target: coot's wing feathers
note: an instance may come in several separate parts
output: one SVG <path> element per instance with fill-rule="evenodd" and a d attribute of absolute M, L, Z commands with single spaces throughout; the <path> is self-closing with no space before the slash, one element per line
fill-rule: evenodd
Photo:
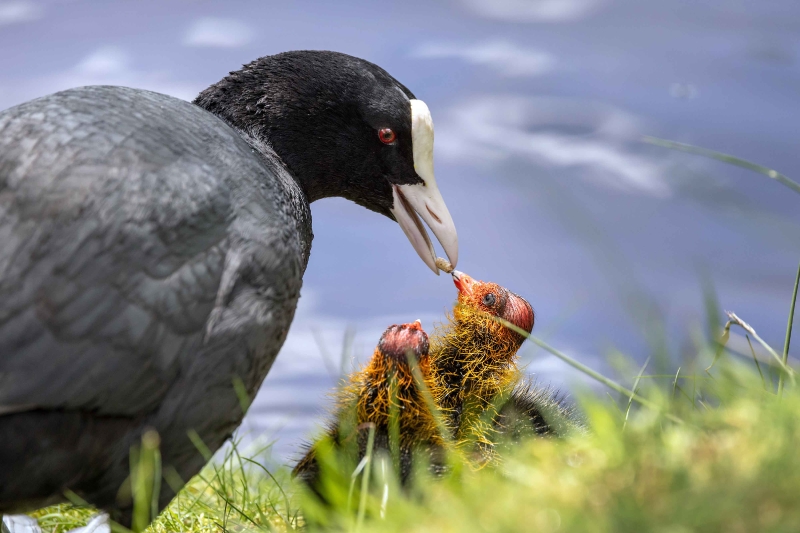
<path fill-rule="evenodd" d="M 118 415 L 135 415 L 154 410 L 191 355 L 203 345 L 207 319 L 215 305 L 229 252 L 237 192 L 231 183 L 253 169 L 255 157 L 245 142 L 217 118 L 186 102 L 148 92 L 122 88 L 93 87 L 67 91 L 27 103 L 0 113 L 0 366 L 0 413 L 39 408 L 74 408 Z"/>

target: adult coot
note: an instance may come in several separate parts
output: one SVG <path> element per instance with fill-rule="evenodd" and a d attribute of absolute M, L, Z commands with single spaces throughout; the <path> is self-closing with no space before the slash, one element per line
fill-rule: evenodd
<path fill-rule="evenodd" d="M 330 196 L 342 196 L 397 221 L 425 263 L 436 271 L 433 250 L 420 218 L 432 229 L 453 264 L 457 262 L 457 238 L 452 220 L 435 184 L 432 160 L 433 128 L 427 106 L 384 70 L 364 60 L 334 52 L 298 51 L 260 58 L 203 91 L 193 104 L 153 92 L 119 87 L 84 87 L 34 100 L 0 112 L 0 514 L 60 502 L 66 488 L 128 522 L 131 502 L 116 498 L 129 472 L 129 452 L 147 427 L 159 432 L 163 465 L 187 480 L 205 464 L 189 436 L 198 436 L 211 451 L 218 449 L 242 420 L 243 411 L 233 383 L 240 381 L 252 399 L 268 372 L 286 336 L 296 307 L 312 241 L 310 202 Z M 164 486 L 160 501 L 162 508 L 174 494 Z"/>

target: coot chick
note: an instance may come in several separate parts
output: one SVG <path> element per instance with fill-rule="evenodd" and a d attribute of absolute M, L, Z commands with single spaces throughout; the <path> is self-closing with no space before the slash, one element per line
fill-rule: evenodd
<path fill-rule="evenodd" d="M 495 283 L 476 281 L 466 274 L 455 270 L 452 275 L 459 292 L 457 301 L 447 323 L 437 328 L 431 338 L 431 370 L 434 384 L 432 388 L 435 401 L 454 429 L 456 442 L 464 440 L 491 443 L 491 416 L 483 416 L 491 404 L 504 394 L 508 396 L 518 378 L 515 355 L 526 338 L 491 317 L 500 317 L 528 332 L 532 330 L 534 319 L 533 309 L 525 299 Z"/>
<path fill-rule="evenodd" d="M 475 280 L 463 272 L 453 271 L 452 276 L 460 294 L 447 323 L 438 328 L 431 337 L 431 353 L 434 397 L 438 406 L 449 419 L 456 442 L 469 447 L 477 445 L 481 462 L 490 459 L 498 442 L 517 442 L 527 436 L 564 436 L 580 426 L 574 411 L 557 392 L 547 387 L 539 387 L 521 376 L 517 366 L 517 352 L 526 338 L 491 317 L 499 317 L 530 333 L 534 324 L 534 311 L 526 300 L 498 284 Z"/>
<path fill-rule="evenodd" d="M 327 452 L 332 468 L 345 468 L 348 475 L 366 453 L 370 428 L 374 428 L 375 435 L 373 449 L 376 455 L 382 452 L 395 458 L 401 484 L 407 485 L 412 477 L 415 458 L 434 463 L 440 460 L 442 441 L 434 416 L 430 411 L 414 378 L 408 357 L 409 352 L 416 360 L 422 378 L 428 388 L 432 387 L 428 338 L 419 321 L 411 323 L 391 326 L 383 333 L 371 359 L 365 367 L 349 376 L 345 385 L 336 394 L 336 410 L 322 438 L 309 446 L 304 456 L 294 468 L 292 473 L 320 495 L 321 453 Z M 392 416 L 396 416 L 396 435 L 392 436 Z"/>

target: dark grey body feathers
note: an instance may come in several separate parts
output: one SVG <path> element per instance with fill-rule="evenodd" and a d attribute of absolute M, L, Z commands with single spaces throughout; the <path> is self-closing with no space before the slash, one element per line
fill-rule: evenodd
<path fill-rule="evenodd" d="M 113 509 L 118 488 L 128 474 L 128 451 L 147 426 L 161 433 L 163 460 L 187 480 L 204 462 L 186 434 L 194 429 L 212 450 L 220 446 L 244 417 L 231 382 L 238 377 L 253 397 L 287 335 L 299 294 L 312 240 L 310 210 L 305 196 L 273 151 L 191 103 L 147 91 L 115 87 L 88 87 L 65 91 L 0 112 L 0 512 L 40 506 L 67 487 L 79 493 L 84 485 L 94 492 L 83 495 L 101 507 Z"/>

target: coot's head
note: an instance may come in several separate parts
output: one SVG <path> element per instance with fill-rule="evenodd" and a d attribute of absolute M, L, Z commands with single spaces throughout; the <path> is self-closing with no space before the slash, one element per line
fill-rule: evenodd
<path fill-rule="evenodd" d="M 438 274 L 432 245 L 420 218 L 430 227 L 454 267 L 458 258 L 457 234 L 451 217 L 436 184 L 433 169 L 433 123 L 427 106 L 384 70 L 370 62 L 340 53 L 324 51 L 294 51 L 263 57 L 245 66 L 202 92 L 194 102 L 219 116 L 236 128 L 269 144 L 283 161 L 303 189 L 309 201 L 336 196 L 344 197 L 397 221 L 424 262 Z"/>

